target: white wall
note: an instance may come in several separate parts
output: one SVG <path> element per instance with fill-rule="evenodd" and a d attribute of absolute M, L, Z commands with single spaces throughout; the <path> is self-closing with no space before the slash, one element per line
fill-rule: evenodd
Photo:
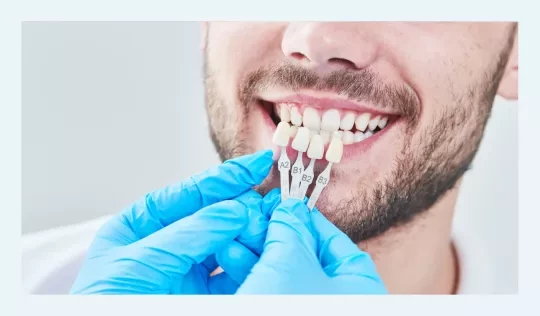
<path fill-rule="evenodd" d="M 198 24 L 190 22 L 155 22 L 115 23 L 110 22 L 42 23 L 23 23 L 23 116 L 22 233 L 70 224 L 117 212 L 150 190 L 176 182 L 219 161 L 208 136 L 203 100 Z M 488 243 L 488 249 L 506 272 L 500 275 L 505 285 L 501 292 L 512 293 L 517 292 L 517 104 L 497 99 L 485 138 L 472 170 L 467 175 L 462 188 L 456 216 L 456 225 L 478 232 Z"/>

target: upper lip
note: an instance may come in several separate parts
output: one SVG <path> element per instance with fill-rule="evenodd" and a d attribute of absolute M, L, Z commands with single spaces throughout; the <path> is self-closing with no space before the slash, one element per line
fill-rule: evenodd
<path fill-rule="evenodd" d="M 353 101 L 342 96 L 335 94 L 325 93 L 321 96 L 321 92 L 316 92 L 312 93 L 306 92 L 298 92 L 285 95 L 281 95 L 277 97 L 265 96 L 262 94 L 258 97 L 262 100 L 276 104 L 285 103 L 296 103 L 310 106 L 324 110 L 327 109 L 341 109 L 354 111 L 362 113 L 370 113 L 374 115 L 400 115 L 398 113 L 381 109 L 370 104 Z"/>

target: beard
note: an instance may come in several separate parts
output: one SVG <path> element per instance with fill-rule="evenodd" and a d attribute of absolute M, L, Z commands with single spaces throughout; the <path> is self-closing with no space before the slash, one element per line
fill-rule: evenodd
<path fill-rule="evenodd" d="M 496 92 L 507 62 L 513 38 L 509 42 L 490 69 L 483 70 L 483 76 L 461 91 L 452 91 L 453 100 L 447 104 L 437 104 L 438 114 L 429 125 L 419 128 L 421 107 L 417 96 L 407 87 L 387 84 L 368 68 L 356 71 L 340 70 L 323 77 L 299 66 L 287 63 L 268 66 L 250 73 L 241 81 L 238 91 L 238 102 L 228 102 L 218 91 L 212 66 L 205 61 L 204 73 L 206 93 L 205 97 L 211 138 L 222 161 L 253 152 L 248 122 L 257 92 L 272 86 L 278 86 L 292 90 L 305 89 L 331 91 L 358 102 L 367 101 L 398 112 L 407 123 L 401 147 L 387 176 L 367 186 L 366 179 L 353 178 L 339 169 L 332 171 L 332 181 L 324 191 L 332 192 L 341 181 L 349 181 L 350 194 L 344 199 L 337 200 L 330 194 L 322 195 L 316 207 L 333 223 L 356 243 L 376 237 L 390 229 L 410 222 L 429 209 L 450 190 L 470 167 L 478 149 L 489 117 Z M 263 195 L 271 189 L 270 181 L 266 181 L 255 189 Z M 274 167 L 270 180 L 277 175 Z"/>

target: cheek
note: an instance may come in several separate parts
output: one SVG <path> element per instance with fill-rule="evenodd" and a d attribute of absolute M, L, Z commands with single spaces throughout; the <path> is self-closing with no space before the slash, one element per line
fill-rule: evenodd
<path fill-rule="evenodd" d="M 249 74 L 276 61 L 276 58 L 280 58 L 280 36 L 278 36 L 283 28 L 283 23 L 247 23 L 233 22 L 223 23 L 215 22 L 211 23 L 208 41 L 208 60 L 211 65 L 214 72 L 219 81 L 218 87 L 222 95 L 227 95 L 228 98 L 234 98 L 238 103 L 238 90 L 240 82 Z"/>
<path fill-rule="evenodd" d="M 246 126 L 248 127 L 243 134 L 244 141 L 249 142 L 251 148 L 255 151 L 271 148 L 275 147 L 272 141 L 272 136 L 275 130 L 275 125 L 272 121 L 267 113 L 258 105 L 252 104 L 251 109 L 249 115 L 247 119 Z"/>

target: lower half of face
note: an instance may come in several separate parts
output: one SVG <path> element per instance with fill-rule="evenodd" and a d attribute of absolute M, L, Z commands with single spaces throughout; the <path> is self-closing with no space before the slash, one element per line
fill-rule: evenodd
<path fill-rule="evenodd" d="M 206 62 L 206 102 L 212 138 L 222 160 L 268 148 L 281 149 L 273 144 L 272 139 L 277 125 L 286 114 L 280 107 L 286 107 L 289 116 L 299 116 L 303 119 L 292 118 L 292 125 L 310 127 L 323 125 L 334 124 L 344 143 L 343 157 L 339 163 L 333 165 L 330 182 L 324 190 L 316 206 L 328 218 L 357 243 L 383 233 L 390 228 L 410 221 L 418 214 L 428 209 L 449 190 L 453 187 L 469 166 L 478 148 L 490 111 L 500 70 L 497 64 L 477 71 L 484 72 L 474 80 L 468 80 L 463 89 L 455 90 L 450 85 L 444 88 L 450 93 L 431 98 L 416 95 L 413 89 L 400 93 L 388 93 L 394 97 L 381 99 L 404 103 L 398 111 L 341 109 L 336 100 L 336 107 L 326 104 L 323 109 L 307 104 L 284 102 L 272 102 L 277 99 L 269 96 L 280 93 L 266 84 L 260 84 L 262 88 L 245 99 L 238 97 L 242 88 L 240 83 L 230 89 L 225 88 L 227 80 L 226 75 L 216 70 L 218 60 L 208 56 Z M 278 168 L 273 168 L 270 177 L 258 188 L 262 194 L 280 186 Z M 327 160 L 321 159 L 315 163 L 315 176 L 327 166 Z M 295 162 L 298 153 L 289 144 L 287 151 L 290 161 Z M 272 78 L 273 84 L 280 79 L 273 72 L 263 73 Z M 338 116 L 338 122 L 325 121 L 325 116 Z M 386 84 L 386 90 L 398 85 Z M 304 154 L 304 166 L 310 162 Z M 320 119 L 313 124 L 312 116 Z M 326 114 L 330 110 L 338 114 Z M 447 83 L 441 80 L 438 85 Z M 382 83 L 375 80 L 374 85 Z M 313 115 L 305 112 L 318 113 Z M 464 78 L 449 78 L 459 80 Z"/>

